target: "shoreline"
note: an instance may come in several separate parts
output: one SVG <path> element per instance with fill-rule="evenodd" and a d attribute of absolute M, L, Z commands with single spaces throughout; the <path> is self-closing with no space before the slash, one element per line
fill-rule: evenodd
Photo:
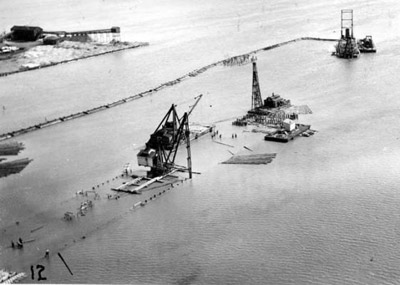
<path fill-rule="evenodd" d="M 57 65 L 67 63 L 74 61 L 85 59 L 89 58 L 103 55 L 111 53 L 118 52 L 129 49 L 137 48 L 147 46 L 150 44 L 147 42 L 135 42 L 128 46 L 115 49 L 107 51 L 105 51 L 93 54 L 81 56 L 81 57 L 54 62 L 47 64 L 39 65 L 34 67 L 23 69 L 0 73 L 0 77 L 7 77 L 7 76 L 23 72 L 25 72 L 39 69 L 46 68 Z"/>
<path fill-rule="evenodd" d="M 71 114 L 67 116 L 61 117 L 25 128 L 1 134 L 0 135 L 0 142 L 13 138 L 20 135 L 24 134 L 57 124 L 88 115 L 120 105 L 152 94 L 166 87 L 175 85 L 188 78 L 197 76 L 211 68 L 219 65 L 223 65 L 235 58 L 245 57 L 249 57 L 250 55 L 254 55 L 259 52 L 265 51 L 277 48 L 288 44 L 306 40 L 323 41 L 337 41 L 337 39 L 333 39 L 309 37 L 302 37 L 283 42 L 265 47 L 243 54 L 227 58 L 228 59 L 221 60 L 192 71 L 174 80 L 169 81 L 160 85 L 157 87 L 119 100 L 90 109 Z M 110 53 L 132 48 L 141 47 L 140 45 L 138 46 L 131 46 L 115 50 L 74 59 L 64 61 L 52 64 L 37 67 L 25 70 L 11 72 L 11 74 L 29 71 L 69 62 Z"/>

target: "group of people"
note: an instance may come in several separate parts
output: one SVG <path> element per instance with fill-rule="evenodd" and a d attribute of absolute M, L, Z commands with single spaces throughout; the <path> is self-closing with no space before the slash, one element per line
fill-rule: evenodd
<path fill-rule="evenodd" d="M 211 134 L 211 138 L 217 137 L 218 139 L 218 136 L 220 140 L 222 138 L 222 134 L 219 134 L 218 130 L 216 131 L 215 131 Z M 237 134 L 235 133 L 233 133 L 231 137 L 233 138 L 237 138 Z"/>
<path fill-rule="evenodd" d="M 219 134 L 219 131 L 217 130 L 215 131 L 211 134 L 211 138 L 217 137 L 218 138 L 219 136 L 220 140 L 222 138 L 222 134 Z"/>
<path fill-rule="evenodd" d="M 20 237 L 16 243 L 13 242 L 15 241 L 11 241 L 11 247 L 14 248 L 23 248 L 23 241 Z"/>

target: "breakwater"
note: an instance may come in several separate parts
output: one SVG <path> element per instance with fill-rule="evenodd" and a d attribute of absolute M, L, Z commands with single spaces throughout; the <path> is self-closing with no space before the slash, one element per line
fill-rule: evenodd
<path fill-rule="evenodd" d="M 268 46 L 240 55 L 221 60 L 192 71 L 174 80 L 169 81 L 160 85 L 157 87 L 116 101 L 90 109 L 54 119 L 28 127 L 2 134 L 0 134 L 0 141 L 6 140 L 11 138 L 57 124 L 85 116 L 117 106 L 152 94 L 164 88 L 178 84 L 182 81 L 198 75 L 208 70 L 209 69 L 219 65 L 226 65 L 233 60 L 231 58 L 246 57 L 257 54 L 255 53 L 266 51 L 277 48 L 282 46 L 300 41 L 308 40 L 319 41 L 330 41 L 335 42 L 338 40 L 334 39 L 308 37 L 302 37 Z M 80 59 L 73 59 L 67 61 L 56 63 L 45 67 L 72 61 Z M 88 56 L 86 57 L 98 56 L 102 54 L 97 54 Z M 106 52 L 109 53 L 117 51 L 117 50 Z M 121 50 L 131 48 L 133 47 L 119 49 Z"/>

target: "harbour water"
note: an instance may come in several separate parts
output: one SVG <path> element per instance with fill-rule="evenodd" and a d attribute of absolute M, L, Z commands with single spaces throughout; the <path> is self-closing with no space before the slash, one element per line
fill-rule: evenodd
<path fill-rule="evenodd" d="M 0 104 L 7 108 L 0 115 L 1 133 L 111 102 L 151 88 L 215 61 L 301 36 L 339 38 L 340 9 L 354 8 L 355 37 L 373 36 L 379 51 L 350 61 L 331 56 L 332 42 L 302 41 L 257 54 L 261 91 L 264 98 L 274 91 L 298 105 L 308 104 L 314 114 L 300 116 L 301 122 L 310 124 L 319 132 L 311 138 L 299 138 L 287 144 L 265 142 L 262 135 L 249 132 L 251 128 L 233 127 L 228 119 L 243 115 L 251 105 L 251 65 L 213 68 L 202 74 L 149 96 L 105 111 L 18 137 L 27 147 L 20 155 L 34 160 L 21 174 L 0 180 L 0 267 L 29 272 L 30 265 L 43 264 L 48 283 L 214 284 L 400 284 L 399 203 L 400 136 L 397 67 L 399 63 L 399 4 L 394 1 L 362 1 L 351 6 L 345 1 L 305 1 L 301 3 L 281 0 L 272 4 L 264 1 L 191 1 L 104 1 L 34 1 L 22 1 L 17 7 L 10 1 L 1 1 L 0 6 L 6 12 L 0 18 L 1 27 L 8 28 L 14 24 L 40 25 L 44 28 L 70 30 L 121 26 L 123 40 L 149 41 L 150 46 L 15 75 L 0 79 Z M 117 176 L 126 162 L 136 165 L 136 154 L 173 102 L 182 114 L 201 92 L 204 96 L 191 116 L 192 121 L 207 123 L 216 122 L 223 142 L 235 146 L 230 148 L 212 142 L 211 138 L 205 136 L 191 145 L 194 170 L 201 173 L 144 207 L 133 211 L 128 210 L 141 196 L 125 196 L 117 201 L 98 201 L 91 214 L 70 225 L 61 220 L 63 213 L 80 203 L 73 194 Z M 242 146 L 246 146 L 256 153 L 277 153 L 277 157 L 268 165 L 225 165 L 220 163 L 232 155 L 226 150 L 241 154 L 250 153 Z M 42 225 L 42 229 L 31 235 L 37 240 L 20 251 L 8 249 L 10 238 Z M 55 253 L 60 251 L 75 274 L 71 276 Z M 49 260 L 42 258 L 47 247 L 53 254 Z M 177 159 L 183 164 L 186 157 L 183 149 Z M 231 139 L 231 133 L 238 133 L 238 139 Z"/>

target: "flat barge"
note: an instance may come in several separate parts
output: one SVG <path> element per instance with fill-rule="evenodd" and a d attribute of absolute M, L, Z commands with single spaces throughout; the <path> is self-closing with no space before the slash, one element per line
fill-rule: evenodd
<path fill-rule="evenodd" d="M 296 124 L 296 128 L 292 131 L 291 132 L 283 131 L 278 131 L 272 134 L 269 134 L 265 135 L 264 140 L 269 141 L 281 142 L 286 143 L 310 129 L 310 125 Z"/>

